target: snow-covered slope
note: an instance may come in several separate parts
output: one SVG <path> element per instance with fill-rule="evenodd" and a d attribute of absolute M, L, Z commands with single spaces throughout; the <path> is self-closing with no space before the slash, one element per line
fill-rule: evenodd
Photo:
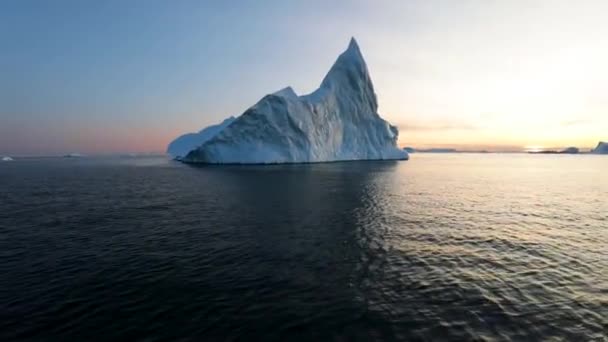
<path fill-rule="evenodd" d="M 221 131 L 236 119 L 233 117 L 229 117 L 219 124 L 206 127 L 197 133 L 191 133 L 185 134 L 177 138 L 170 143 L 167 148 L 167 153 L 173 157 L 177 158 L 186 156 L 189 152 L 198 147 Z"/>
<path fill-rule="evenodd" d="M 608 154 L 608 142 L 599 142 L 597 146 L 592 152 L 596 154 Z"/>
<path fill-rule="evenodd" d="M 187 162 L 215 163 L 290 163 L 356 160 L 407 159 L 409 154 L 396 146 L 398 130 L 380 117 L 377 112 L 377 100 L 366 65 L 354 37 L 345 52 L 341 54 L 322 82 L 320 88 L 309 95 L 299 96 L 289 87 L 266 96 L 246 111 L 233 122 L 196 149 L 187 154 L 183 160 Z"/>

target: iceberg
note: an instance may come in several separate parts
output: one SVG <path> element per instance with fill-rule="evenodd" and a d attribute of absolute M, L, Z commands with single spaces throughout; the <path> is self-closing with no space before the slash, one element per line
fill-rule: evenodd
<path fill-rule="evenodd" d="M 597 146 L 592 152 L 592 153 L 597 154 L 608 154 L 608 142 L 606 142 L 600 141 Z"/>
<path fill-rule="evenodd" d="M 201 130 L 197 133 L 187 133 L 177 138 L 170 143 L 167 148 L 167 153 L 174 158 L 182 158 L 194 149 L 200 146 L 205 142 L 212 138 L 235 120 L 235 117 L 230 117 L 218 124 L 209 126 Z"/>
<path fill-rule="evenodd" d="M 569 147 L 565 149 L 559 152 L 559 153 L 566 154 L 578 154 L 580 152 L 579 148 L 575 147 Z"/>
<path fill-rule="evenodd" d="M 81 158 L 86 157 L 82 154 L 80 153 L 69 153 L 63 156 L 65 158 Z"/>
<path fill-rule="evenodd" d="M 346 51 L 341 54 L 323 80 L 319 88 L 310 94 L 299 97 L 292 88 L 288 87 L 266 96 L 238 117 L 222 127 L 204 142 L 196 141 L 200 145 L 188 152 L 181 160 L 188 163 L 237 164 L 303 163 L 360 160 L 408 160 L 408 153 L 397 147 L 398 129 L 380 117 L 377 111 L 378 107 L 376 95 L 364 60 L 356 41 L 352 38 Z M 174 153 L 179 155 L 192 146 L 184 144 L 184 148 Z"/>
<path fill-rule="evenodd" d="M 4 156 L 3 158 L 2 156 L 2 161 L 5 162 L 13 161 L 14 159 L 8 156 Z"/>

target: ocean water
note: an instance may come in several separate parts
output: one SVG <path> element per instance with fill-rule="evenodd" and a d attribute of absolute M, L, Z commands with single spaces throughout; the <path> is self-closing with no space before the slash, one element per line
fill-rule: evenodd
<path fill-rule="evenodd" d="M 466 154 L 414 154 L 408 162 L 355 162 L 303 165 L 193 167 L 159 158 L 22 159 L 0 165 L 0 340 L 130 341 L 247 340 L 281 341 L 294 340 L 362 341 L 423 340 L 543 340 L 608 341 L 608 157 L 585 155 Z"/>

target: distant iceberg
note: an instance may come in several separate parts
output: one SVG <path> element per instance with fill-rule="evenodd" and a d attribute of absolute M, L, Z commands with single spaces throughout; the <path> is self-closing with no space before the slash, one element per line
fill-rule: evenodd
<path fill-rule="evenodd" d="M 560 152 L 560 153 L 565 154 L 576 154 L 580 153 L 580 152 L 579 148 L 575 147 L 569 147 L 561 151 Z"/>
<path fill-rule="evenodd" d="M 229 117 L 219 124 L 206 127 L 197 133 L 191 133 L 185 134 L 177 138 L 170 143 L 167 148 L 167 153 L 175 158 L 181 158 L 187 155 L 191 151 L 200 146 L 205 142 L 212 138 L 235 120 L 235 117 Z"/>
<path fill-rule="evenodd" d="M 592 152 L 592 153 L 597 154 L 608 154 L 608 142 L 606 142 L 600 141 L 597 146 Z"/>
<path fill-rule="evenodd" d="M 377 112 L 377 98 L 363 57 L 354 37 L 345 52 L 341 54 L 322 82 L 320 88 L 308 95 L 298 96 L 292 88 L 288 87 L 266 96 L 236 119 L 231 118 L 219 125 L 210 127 L 198 133 L 196 137 L 188 135 L 178 138 L 169 145 L 168 152 L 174 156 L 185 156 L 180 160 L 193 163 L 234 164 L 300 163 L 355 160 L 408 160 L 408 153 L 397 147 L 398 129 L 381 118 Z M 212 127 L 212 134 L 201 136 Z"/>
<path fill-rule="evenodd" d="M 4 156 L 3 158 L 2 156 L 2 161 L 5 162 L 14 161 L 14 159 L 8 156 Z"/>
<path fill-rule="evenodd" d="M 83 154 L 79 153 L 69 153 L 63 156 L 65 158 L 83 158 L 84 156 Z"/>

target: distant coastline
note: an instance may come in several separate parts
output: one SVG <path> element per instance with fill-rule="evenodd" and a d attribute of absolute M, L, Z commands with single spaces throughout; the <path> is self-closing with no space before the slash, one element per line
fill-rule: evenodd
<path fill-rule="evenodd" d="M 523 147 L 515 149 L 494 150 L 490 148 L 486 149 L 461 149 L 450 147 L 422 148 L 408 147 L 402 148 L 409 153 L 432 153 L 436 154 L 463 153 L 512 153 L 535 154 L 598 154 L 598 148 L 581 148 L 570 146 L 572 147 L 559 148 L 555 147 L 547 148 L 529 148 Z"/>

